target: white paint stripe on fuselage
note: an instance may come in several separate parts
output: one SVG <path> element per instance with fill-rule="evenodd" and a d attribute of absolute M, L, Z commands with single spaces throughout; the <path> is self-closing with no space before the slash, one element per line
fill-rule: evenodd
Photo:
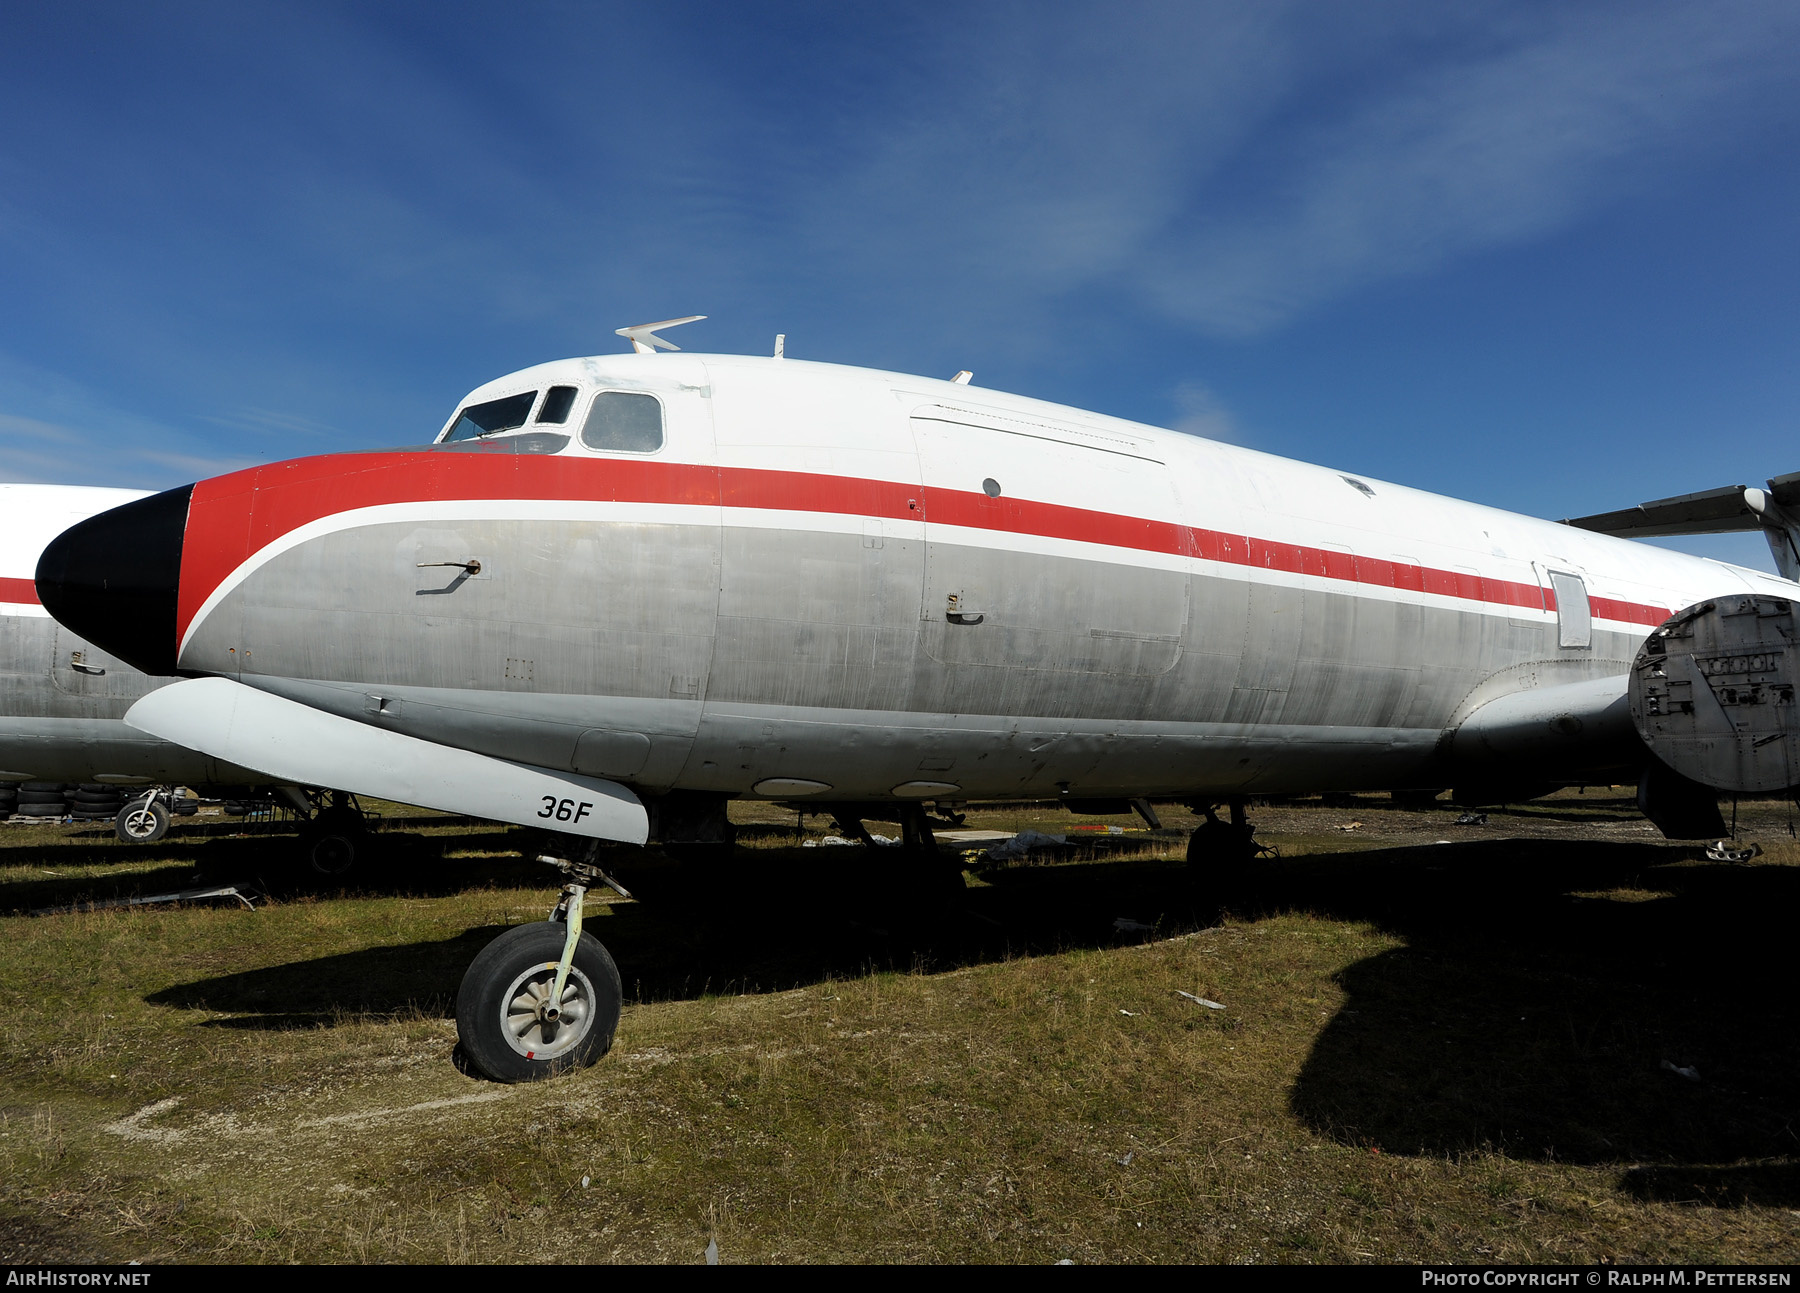
<path fill-rule="evenodd" d="M 182 650 L 218 604 L 262 566 L 307 542 L 352 529 L 386 524 L 449 525 L 466 522 L 523 521 L 695 527 L 712 532 L 723 526 L 773 531 L 862 536 L 871 521 L 878 521 L 884 536 L 918 542 L 924 540 L 1027 555 L 1093 561 L 1291 589 L 1324 590 L 1371 600 L 1469 612 L 1540 624 L 1555 622 L 1555 611 L 1195 557 L 1037 534 L 838 513 L 696 504 L 539 499 L 459 499 L 414 501 L 347 510 L 316 519 L 269 542 L 222 580 L 200 607 L 182 640 Z M 1510 559 L 1498 569 L 1491 558 L 1485 569 L 1469 564 L 1472 554 L 1454 548 L 1433 552 L 1434 544 L 1414 543 L 1422 554 L 1405 554 L 1424 565 L 1467 571 L 1524 584 L 1537 582 L 1531 562 Z M 1714 573 L 1710 592 L 1717 594 L 1720 578 L 1730 578 L 1744 592 L 1753 587 L 1735 567 L 1708 562 Z M 1637 601 L 1645 592 L 1635 587 L 1623 595 L 1597 579 L 1588 587 L 1591 595 Z M 1596 611 L 1594 619 L 1640 635 L 1647 627 L 1631 621 L 1609 619 Z M 1672 610 L 1705 593 L 1685 591 L 1670 599 Z M 1293 535 L 1275 541 L 1320 546 L 1313 536 Z"/>

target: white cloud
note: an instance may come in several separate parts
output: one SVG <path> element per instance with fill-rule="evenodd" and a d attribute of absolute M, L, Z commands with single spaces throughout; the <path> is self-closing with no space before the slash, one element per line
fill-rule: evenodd
<path fill-rule="evenodd" d="M 201 420 L 230 429 L 247 431 L 265 436 L 321 438 L 342 436 L 342 429 L 290 413 L 244 406 L 227 415 L 205 415 Z"/>
<path fill-rule="evenodd" d="M 1141 282 L 1164 307 L 1222 335 L 1264 331 L 1323 301 L 1370 282 L 1429 269 L 1453 257 L 1544 235 L 1634 191 L 1662 167 L 1727 135 L 1738 111 L 1784 63 L 1792 12 L 1758 4 L 1707 8 L 1683 5 L 1585 12 L 1484 55 L 1433 65 L 1355 109 L 1344 120 L 1314 129 L 1286 152 L 1278 182 L 1222 219 L 1197 218 L 1189 231 L 1172 233 L 1149 259 Z"/>
<path fill-rule="evenodd" d="M 1317 6 L 1142 5 L 1097 13 L 1054 6 L 979 11 L 939 43 L 922 46 L 906 77 L 870 89 L 881 108 L 758 153 L 780 179 L 807 269 L 839 295 L 876 296 L 897 314 L 954 317 L 965 331 L 997 327 L 1032 346 L 1053 305 L 1084 291 L 1126 296 L 1222 337 L 1262 333 L 1364 285 L 1425 271 L 1458 257 L 1545 236 L 1676 175 L 1755 113 L 1765 122 L 1796 111 L 1793 94 L 1765 92 L 1788 71 L 1798 10 L 1764 0 L 1729 3 L 1559 6 L 1373 4 L 1342 13 Z M 779 245 L 756 244 L 756 256 L 791 284 L 794 258 Z M 746 249 L 733 238 L 694 253 L 725 266 Z"/>
<path fill-rule="evenodd" d="M 1238 444 L 1248 443 L 1234 417 L 1209 387 L 1197 381 L 1186 381 L 1176 386 L 1172 400 L 1177 413 L 1171 429 L 1207 439 Z"/>
<path fill-rule="evenodd" d="M 63 443 L 78 443 L 82 438 L 81 434 L 73 429 L 36 419 L 15 415 L 0 413 L 0 437 L 11 439 L 21 437 Z"/>
<path fill-rule="evenodd" d="M 30 407 L 33 414 L 0 411 L 0 482 L 98 485 L 161 490 L 252 464 L 234 451 L 219 452 L 204 440 L 133 413 L 121 412 L 80 382 L 0 352 L 0 397 L 14 407 Z"/>

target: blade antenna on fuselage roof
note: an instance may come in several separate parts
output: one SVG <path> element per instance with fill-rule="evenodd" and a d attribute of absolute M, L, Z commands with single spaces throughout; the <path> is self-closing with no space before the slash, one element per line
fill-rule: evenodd
<path fill-rule="evenodd" d="M 703 314 L 619 328 L 615 334 L 629 339 L 636 353 L 653 354 L 657 348 L 678 352 L 679 347 L 655 335 L 659 330 L 706 319 Z"/>

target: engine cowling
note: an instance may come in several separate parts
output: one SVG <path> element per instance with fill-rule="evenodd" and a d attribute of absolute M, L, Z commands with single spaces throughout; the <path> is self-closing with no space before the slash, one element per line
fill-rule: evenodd
<path fill-rule="evenodd" d="M 1629 691 L 1631 718 L 1642 741 L 1670 769 L 1715 790 L 1737 793 L 1774 793 L 1800 787 L 1800 719 L 1797 715 L 1796 684 L 1800 679 L 1800 629 L 1792 601 L 1767 595 L 1735 594 L 1698 603 L 1674 615 L 1646 639 L 1631 668 Z"/>

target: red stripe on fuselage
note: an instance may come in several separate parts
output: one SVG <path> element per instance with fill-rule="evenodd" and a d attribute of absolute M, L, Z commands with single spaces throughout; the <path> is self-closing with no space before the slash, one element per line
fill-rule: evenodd
<path fill-rule="evenodd" d="M 1554 610 L 1554 595 L 1538 585 L 1394 561 L 1050 503 L 884 481 L 800 472 L 653 461 L 487 453 L 401 451 L 313 457 L 248 470 L 198 483 L 192 495 L 183 554 L 177 621 L 178 642 L 211 592 L 265 545 L 298 528 L 333 513 L 396 503 L 518 499 L 700 505 L 884 517 L 1074 541 L 1446 596 L 1488 604 Z M 1599 618 L 1654 626 L 1668 618 L 1668 609 L 1593 596 L 1592 611 Z"/>
<path fill-rule="evenodd" d="M 8 577 L 0 578 L 0 602 L 36 605 L 41 604 L 33 580 Z"/>

